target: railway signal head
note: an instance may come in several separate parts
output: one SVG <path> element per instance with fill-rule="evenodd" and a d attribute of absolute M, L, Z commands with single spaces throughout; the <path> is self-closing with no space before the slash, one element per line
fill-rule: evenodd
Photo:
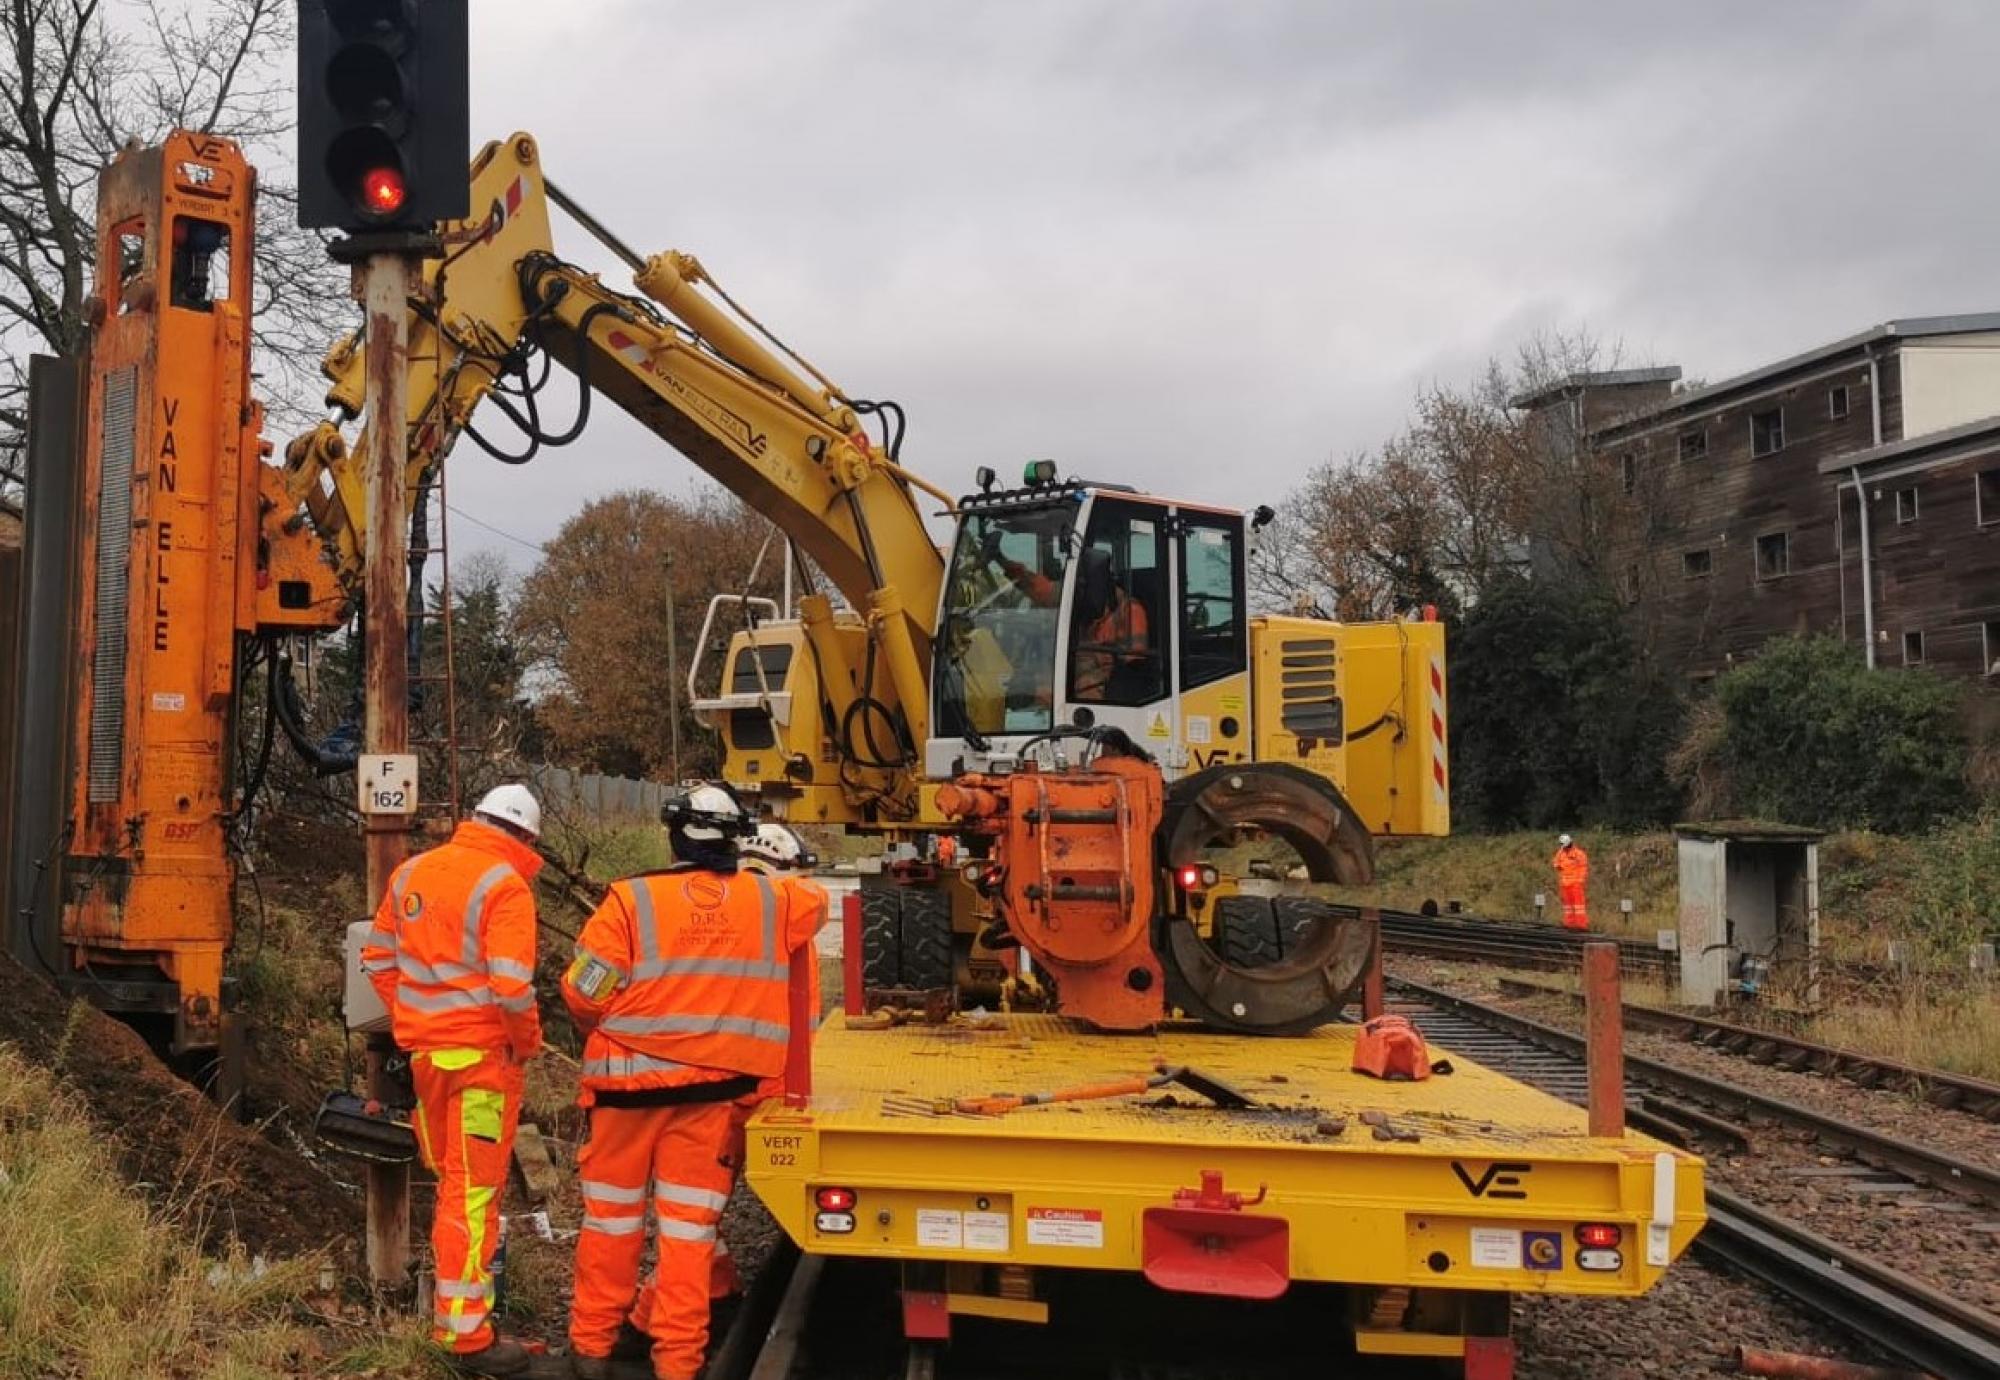
<path fill-rule="evenodd" d="M 298 155 L 299 222 L 305 226 L 359 232 L 394 230 L 426 232 L 438 221 L 465 217 L 469 209 L 468 156 L 469 133 L 467 0 L 300 0 L 298 35 L 299 148 Z"/>

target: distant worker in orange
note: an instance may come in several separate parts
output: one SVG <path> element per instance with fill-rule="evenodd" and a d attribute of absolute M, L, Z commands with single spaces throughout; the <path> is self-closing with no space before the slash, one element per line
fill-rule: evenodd
<path fill-rule="evenodd" d="M 1563 927 L 1575 930 L 1587 930 L 1589 925 L 1586 904 L 1586 888 L 1589 872 L 1589 859 L 1584 849 L 1574 843 L 1571 835 L 1565 833 L 1559 837 L 1559 847 L 1552 860 L 1558 875 Z"/>
<path fill-rule="evenodd" d="M 691 1380 L 703 1367 L 708 1339 L 712 1257 L 741 1152 L 739 1100 L 756 1097 L 784 1072 L 789 1034 L 790 955 L 811 940 L 825 914 L 825 896 L 738 868 L 737 842 L 751 832 L 750 820 L 732 793 L 706 785 L 676 793 L 662 810 L 676 864 L 616 883 L 586 924 L 562 986 L 566 1003 L 584 1039 L 581 1103 L 588 1109 L 588 1134 L 577 1160 L 585 1216 L 578 1240 L 570 1329 L 572 1374 L 584 1380 L 613 1375 L 611 1358 L 636 1307 L 649 1213 L 656 1244 L 656 1278 L 644 1315 L 654 1373 L 662 1380 Z"/>
<path fill-rule="evenodd" d="M 410 1052 L 417 1104 L 414 1121 L 422 1160 L 438 1179 L 431 1238 L 435 1276 L 433 1335 L 459 1370 L 495 1377 L 527 1374 L 532 1357 L 518 1341 L 497 1336 L 492 1324 L 493 1282 L 491 1268 L 499 1231 L 499 1209 L 523 1096 L 525 1065 L 541 1048 L 541 1026 L 533 985 L 536 956 L 536 910 L 531 884 L 543 864 L 537 850 L 540 806 L 525 785 L 507 784 L 488 792 L 446 843 L 406 861 L 393 874 L 360 957 L 361 966 L 389 1010 L 396 1044 Z"/>
<path fill-rule="evenodd" d="M 1072 670 L 1072 698 L 1084 701 L 1105 701 L 1114 675 L 1121 666 L 1142 664 L 1151 651 L 1149 620 L 1144 606 L 1119 585 L 1113 573 L 1111 552 L 1095 546 L 1086 548 L 1079 559 L 1074 621 L 1077 630 Z M 1001 571 L 1040 607 L 1054 607 L 1059 597 L 1058 585 L 1046 575 L 1005 557 L 997 557 Z"/>

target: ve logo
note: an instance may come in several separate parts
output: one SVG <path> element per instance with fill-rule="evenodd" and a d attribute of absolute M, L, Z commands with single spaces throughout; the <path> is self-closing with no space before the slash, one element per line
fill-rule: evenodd
<path fill-rule="evenodd" d="M 1473 1176 L 1461 1162 L 1453 1161 L 1452 1168 L 1454 1174 L 1472 1197 L 1511 1200 L 1525 1200 L 1528 1195 L 1522 1186 L 1522 1177 L 1532 1172 L 1532 1164 L 1517 1162 L 1493 1162 L 1477 1177 Z"/>

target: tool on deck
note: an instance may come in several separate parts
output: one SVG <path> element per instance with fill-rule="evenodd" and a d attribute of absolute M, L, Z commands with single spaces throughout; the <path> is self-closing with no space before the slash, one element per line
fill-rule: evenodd
<path fill-rule="evenodd" d="M 1187 1066 L 1160 1066 L 1151 1076 L 1137 1076 L 1040 1092 L 993 1095 L 955 1099 L 953 1106 L 960 1114 L 999 1115 L 1024 1107 L 1134 1095 L 1177 1084 L 1216 1103 L 1221 1108 L 1235 1110 L 1246 1109 L 1256 1105 L 1251 1098 L 1218 1079 Z"/>
<path fill-rule="evenodd" d="M 379 1163 L 404 1164 L 417 1159 L 417 1143 L 407 1109 L 390 1108 L 378 1101 L 342 1091 L 327 1094 L 314 1118 L 314 1136 L 324 1145 L 338 1153 Z"/>

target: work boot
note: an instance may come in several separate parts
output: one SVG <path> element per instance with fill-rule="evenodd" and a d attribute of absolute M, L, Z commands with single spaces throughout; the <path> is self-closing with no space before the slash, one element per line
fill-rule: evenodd
<path fill-rule="evenodd" d="M 536 1357 L 520 1342 L 510 1337 L 497 1337 L 491 1345 L 477 1352 L 451 1354 L 448 1359 L 454 1368 L 464 1374 L 487 1377 L 519 1377 L 529 1375 Z"/>
<path fill-rule="evenodd" d="M 649 1334 L 628 1320 L 622 1323 L 609 1355 L 612 1359 L 645 1361 L 650 1358 L 653 1340 Z"/>
<path fill-rule="evenodd" d="M 594 1357 L 572 1352 L 570 1359 L 570 1373 L 574 1380 L 612 1380 L 615 1373 L 614 1368 L 615 1363 L 611 1357 Z"/>

